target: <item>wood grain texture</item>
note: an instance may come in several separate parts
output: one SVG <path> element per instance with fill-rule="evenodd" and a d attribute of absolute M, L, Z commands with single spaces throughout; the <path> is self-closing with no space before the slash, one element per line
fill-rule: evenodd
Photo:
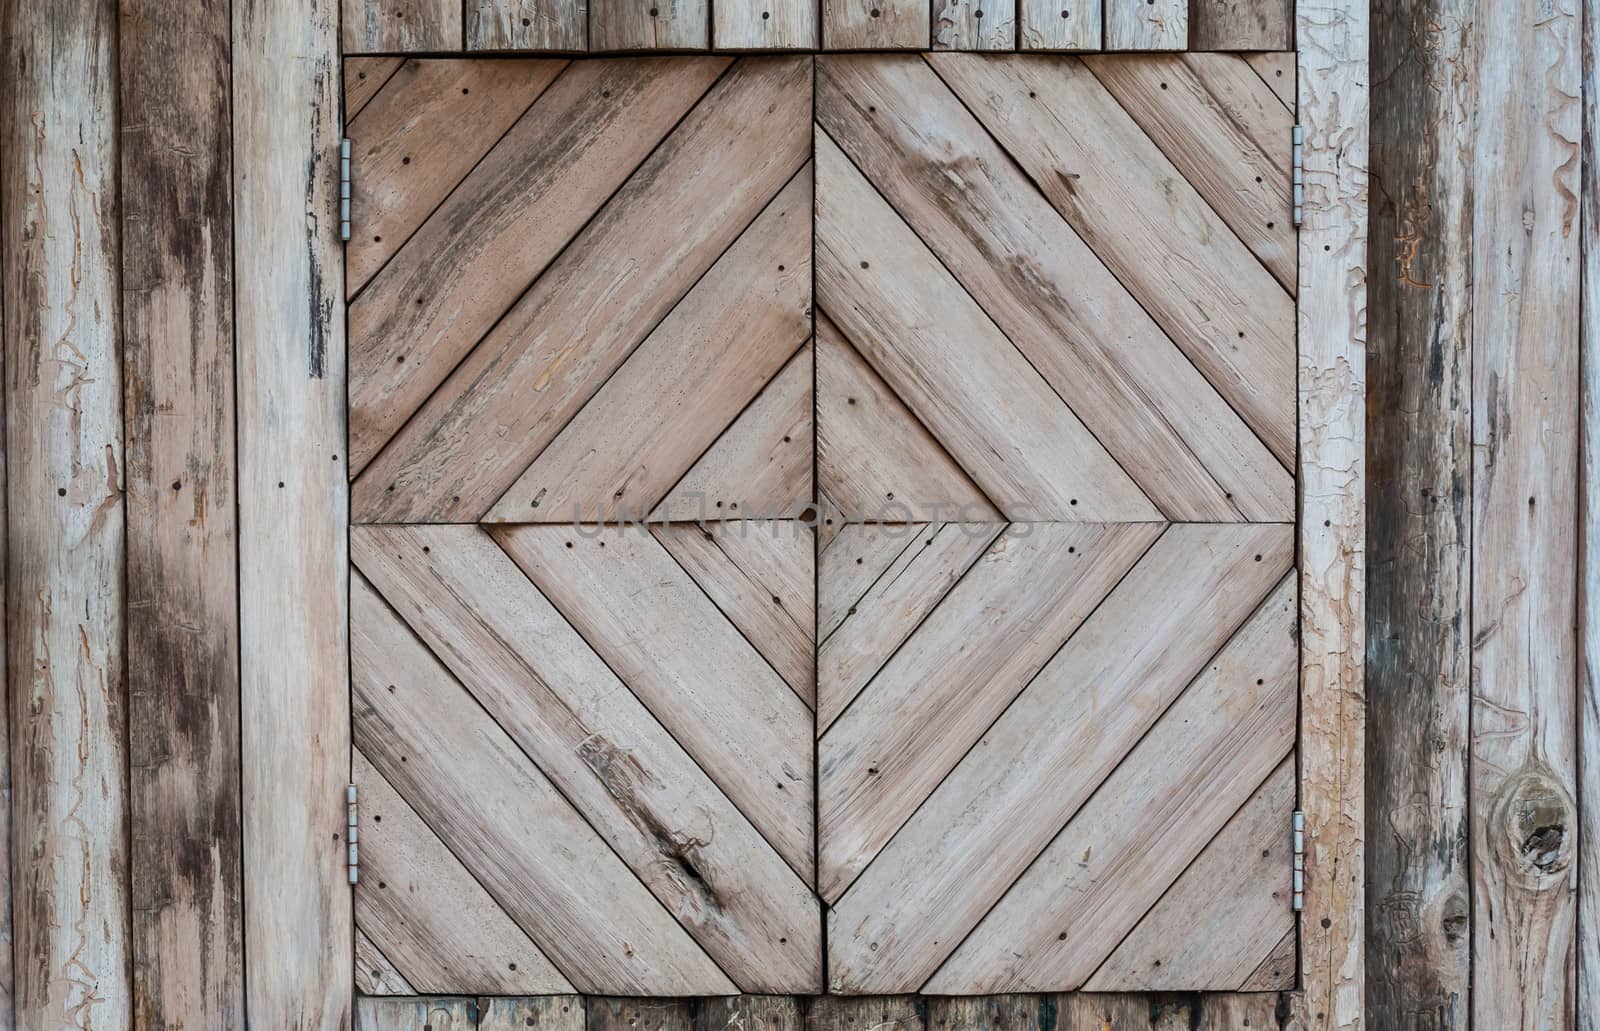
<path fill-rule="evenodd" d="M 251 242 L 235 254 L 242 765 L 247 1013 L 253 1025 L 286 1029 L 345 1028 L 351 1023 L 352 920 L 343 832 L 349 764 L 345 326 L 338 221 L 339 127 L 337 5 L 331 0 L 241 0 L 233 5 L 234 238 Z"/>
<path fill-rule="evenodd" d="M 696 1031 L 692 1006 L 689 1001 L 651 998 L 592 998 L 588 1000 L 587 1031 Z"/>
<path fill-rule="evenodd" d="M 1293 49 L 1293 28 L 1294 6 L 1291 0 L 1196 0 L 1191 4 L 1188 49 L 1196 51 L 1288 51 Z"/>
<path fill-rule="evenodd" d="M 347 123 L 353 120 L 376 95 L 406 60 L 400 57 L 386 56 L 349 56 L 344 59 L 344 116 Z"/>
<path fill-rule="evenodd" d="M 933 0 L 933 49 L 961 51 L 1009 51 L 1016 49 L 1016 27 L 1015 2 L 1008 3 L 1003 0 Z"/>
<path fill-rule="evenodd" d="M 6 628 L 12 780 L 10 898 L 14 933 L 15 1026 L 107 1029 L 133 1026 L 130 969 L 127 716 L 125 666 L 123 439 L 121 357 L 115 4 L 93 0 L 43 5 L 12 1 L 0 6 L 0 293 L 6 305 L 3 329 L 8 513 Z"/>
<path fill-rule="evenodd" d="M 818 0 L 712 0 L 714 47 L 720 51 L 816 49 L 820 39 Z"/>
<path fill-rule="evenodd" d="M 462 3 L 458 0 L 343 0 L 343 26 L 342 49 L 346 54 L 460 50 L 463 44 Z"/>
<path fill-rule="evenodd" d="M 1581 431 L 1580 570 L 1578 628 L 1580 645 L 1578 695 L 1579 723 L 1579 843 L 1577 1011 L 1579 1031 L 1600 1031 L 1600 881 L 1593 872 L 1600 869 L 1600 77 L 1600 11 L 1592 0 L 1584 4 L 1583 55 L 1582 195 L 1581 340 Z"/>
<path fill-rule="evenodd" d="M 1188 49 L 1189 29 L 1189 3 L 1185 0 L 1104 0 L 1105 49 L 1116 51 L 1180 51 Z"/>
<path fill-rule="evenodd" d="M 1042 996 L 1028 995 L 1005 995 L 984 997 L 959 997 L 937 996 L 926 999 L 926 1025 L 929 1031 L 965 1031 L 982 1028 L 992 1031 L 1037 1031 L 1041 1028 L 1054 1025 L 1055 1013 L 1054 1003 Z"/>
<path fill-rule="evenodd" d="M 1301 2 L 1297 8 L 1299 116 L 1304 129 L 1305 206 L 1299 237 L 1300 457 L 1301 808 L 1306 812 L 1306 898 L 1301 920 L 1301 986 L 1296 1005 L 1309 1027 L 1363 1028 L 1364 768 L 1365 395 L 1368 90 L 1368 8 L 1355 0 L 1332 0 L 1326 3 Z"/>
<path fill-rule="evenodd" d="M 850 998 L 825 994 L 810 1001 L 805 1018 L 805 1031 L 921 1031 L 925 1026 L 925 1002 L 918 997 L 907 996 Z"/>
<path fill-rule="evenodd" d="M 415 995 L 415 991 L 404 977 L 361 930 L 358 925 L 355 934 L 355 988 L 358 993 L 368 995 Z"/>
<path fill-rule="evenodd" d="M 1286 108 L 1293 112 L 1296 107 L 1296 52 L 1291 51 L 1253 53 L 1244 55 L 1244 59 L 1279 98 Z"/>
<path fill-rule="evenodd" d="M 394 998 L 358 997 L 355 1001 L 355 1031 L 475 1031 L 477 1025 L 475 1001 L 469 998 L 429 997 Z"/>
<path fill-rule="evenodd" d="M 587 50 L 588 28 L 588 0 L 465 0 L 465 50 L 503 51 L 574 52 Z"/>
<path fill-rule="evenodd" d="M 931 44 L 931 10 L 929 0 L 821 0 L 822 34 L 823 48 L 827 50 L 926 50 Z"/>
<path fill-rule="evenodd" d="M 123 368 L 126 418 L 127 599 L 130 854 L 135 1027 L 159 1029 L 187 1022 L 220 1027 L 244 1023 L 238 632 L 237 551 L 234 434 L 233 274 L 230 98 L 218 85 L 229 77 L 231 27 L 225 6 L 123 3 L 119 19 L 121 139 Z"/>
<path fill-rule="evenodd" d="M 1299 967 L 1298 930 L 1291 930 L 1240 987 L 1241 992 L 1260 992 L 1291 991 L 1295 985 Z"/>
<path fill-rule="evenodd" d="M 530 1027 L 541 1031 L 586 1031 L 586 1001 L 583 996 L 568 995 L 525 998 L 482 998 L 478 999 L 479 1021 L 477 1031 L 527 1031 Z"/>
<path fill-rule="evenodd" d="M 746 995 L 737 997 L 697 1000 L 694 1005 L 694 1019 L 697 1031 L 802 1031 L 805 998 L 800 997 L 756 996 Z"/>
<path fill-rule="evenodd" d="M 589 0 L 589 47 L 594 52 L 705 49 L 709 46 L 711 0 Z"/>
<path fill-rule="evenodd" d="M 1470 602 L 1472 267 L 1473 48 L 1472 5 L 1457 0 L 1414 5 L 1376 5 L 1373 10 L 1373 103 L 1388 115 L 1373 120 L 1372 163 L 1375 191 L 1372 209 L 1368 405 L 1368 520 L 1366 822 L 1385 831 L 1370 835 L 1367 854 L 1366 1008 L 1369 1021 L 1395 1025 L 1428 1013 L 1441 1031 L 1468 1027 L 1471 932 L 1467 776 L 1470 710 Z"/>
<path fill-rule="evenodd" d="M 1021 0 L 1019 14 L 1020 50 L 1057 51 L 1099 50 L 1103 40 L 1102 0 Z"/>

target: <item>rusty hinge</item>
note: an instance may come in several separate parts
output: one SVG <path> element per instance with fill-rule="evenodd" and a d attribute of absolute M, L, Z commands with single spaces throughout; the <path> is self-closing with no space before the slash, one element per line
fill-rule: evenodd
<path fill-rule="evenodd" d="M 1304 905 L 1304 886 L 1305 852 L 1304 838 L 1305 816 L 1303 811 L 1295 810 L 1292 819 L 1293 844 L 1292 903 L 1293 912 L 1302 912 Z"/>
<path fill-rule="evenodd" d="M 347 826 L 346 837 L 348 849 L 348 880 L 351 885 L 358 884 L 359 875 L 358 826 L 358 811 L 357 806 L 358 790 L 356 784 L 348 784 L 346 793 L 347 803 Z"/>
<path fill-rule="evenodd" d="M 351 142 L 349 138 L 342 138 L 340 145 L 340 240 L 347 242 L 351 239 Z"/>
<path fill-rule="evenodd" d="M 1304 135 L 1302 126 L 1296 124 L 1292 131 L 1292 224 L 1298 227 L 1303 221 L 1304 180 L 1303 173 L 1303 141 Z"/>

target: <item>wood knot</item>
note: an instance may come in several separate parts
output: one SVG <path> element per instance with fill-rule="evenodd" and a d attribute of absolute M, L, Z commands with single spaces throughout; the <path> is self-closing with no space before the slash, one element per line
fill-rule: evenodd
<path fill-rule="evenodd" d="M 1509 875 L 1517 877 L 1531 890 L 1548 887 L 1565 878 L 1575 859 L 1575 808 L 1572 798 L 1550 768 L 1537 758 L 1530 758 L 1524 766 L 1509 775 L 1497 793 L 1491 809 L 1488 836 L 1491 849 Z"/>

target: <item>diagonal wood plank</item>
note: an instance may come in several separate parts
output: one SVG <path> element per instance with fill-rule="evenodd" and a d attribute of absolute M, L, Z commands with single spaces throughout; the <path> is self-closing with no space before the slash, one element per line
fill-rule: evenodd
<path fill-rule="evenodd" d="M 1052 208 L 921 59 L 833 55 L 818 59 L 818 119 L 830 136 L 883 194 L 1169 518 L 1191 521 L 1286 520 L 1293 516 L 1293 478 Z M 861 334 L 845 320 L 828 293 L 834 279 L 821 251 L 830 193 L 819 186 L 819 303 L 871 361 Z M 952 453 L 997 502 L 978 470 L 951 446 Z M 826 164 L 826 146 L 818 142 L 819 184 Z M 929 422 L 948 448 L 952 441 Z"/>
<path fill-rule="evenodd" d="M 1293 535 L 1289 526 L 1182 525 L 1172 526 L 1007 710 L 837 904 L 830 918 L 831 967 L 836 984 L 857 991 L 888 990 L 890 985 L 921 985 L 1061 828 L 1283 576 L 1292 559 Z M 995 767 L 996 756 L 1026 757 Z M 988 845 L 998 840 L 1008 844 L 1000 854 Z"/>
<path fill-rule="evenodd" d="M 478 999 L 479 1021 L 476 1031 L 525 1031 L 529 1028 L 535 1028 L 539 1031 L 586 1031 L 586 999 L 581 995 L 527 998 L 482 998 Z"/>
<path fill-rule="evenodd" d="M 946 597 L 819 741 L 819 890 L 830 903 L 839 896 L 1160 534 L 1160 524 L 1094 524 L 1054 523 L 1011 526 Z"/>
<path fill-rule="evenodd" d="M 812 50 L 817 47 L 819 35 L 817 0 L 713 0 L 712 9 L 715 48 L 722 51 L 757 50 Z"/>
<path fill-rule="evenodd" d="M 342 51 L 346 53 L 414 51 L 442 51 L 459 50 L 462 45 L 462 4 L 457 0 L 342 0 Z"/>
<path fill-rule="evenodd" d="M 729 72 L 442 386 L 353 485 L 353 506 L 362 521 L 478 519 L 582 405 L 807 161 L 810 61 L 803 58 L 745 58 Z"/>
<path fill-rule="evenodd" d="M 919 528 L 902 524 L 882 524 L 848 523 L 841 527 L 826 547 L 819 546 L 817 587 L 818 597 L 817 627 L 818 641 L 825 641 L 850 614 L 850 610 L 884 572 L 920 535 Z"/>
<path fill-rule="evenodd" d="M 766 522 L 718 522 L 703 526 L 682 524 L 653 527 L 651 533 L 809 707 L 815 705 L 815 537 L 809 528 L 798 522 L 774 521 Z"/>
<path fill-rule="evenodd" d="M 353 756 L 353 782 L 358 786 L 361 810 L 361 877 L 354 891 L 356 919 L 363 932 L 391 963 L 404 970 L 406 983 L 425 993 L 537 994 L 574 991 L 573 986 L 374 767 L 358 747 Z"/>
<path fill-rule="evenodd" d="M 705 49 L 709 46 L 711 0 L 589 0 L 589 47 L 594 52 L 640 50 L 682 50 Z"/>
<path fill-rule="evenodd" d="M 355 955 L 354 962 L 355 984 L 357 992 L 368 995 L 413 995 L 417 994 L 401 973 L 396 969 L 358 926 L 355 932 Z"/>
<path fill-rule="evenodd" d="M 1106 56 L 1087 56 L 1085 64 L 1232 230 L 1290 292 L 1296 290 L 1296 243 L 1292 220 L 1291 169 L 1292 117 L 1280 107 L 1275 111 L 1246 99 L 1227 104 L 1217 96 L 1250 98 L 1233 66 L 1250 73 L 1237 56 L 1190 54 L 1129 60 Z"/>
<path fill-rule="evenodd" d="M 725 59 L 656 59 L 577 61 L 565 72 L 350 305 L 350 456 L 353 475 L 361 469 L 439 384 L 727 68 Z"/>
<path fill-rule="evenodd" d="M 981 58 L 962 54 L 932 54 L 928 62 L 1027 172 L 1037 187 L 1285 466 L 1294 460 L 1296 441 L 1296 342 L 1294 301 L 1080 61 L 1070 59 L 1042 62 L 1021 56 Z"/>
<path fill-rule="evenodd" d="M 799 172 L 488 511 L 484 522 L 603 522 L 643 520 L 810 337 L 811 277 L 811 174 L 808 166 Z"/>
<path fill-rule="evenodd" d="M 1105 0 L 1104 19 L 1105 46 L 1107 50 L 1144 51 L 1182 51 L 1188 47 L 1188 30 L 1189 0 Z"/>
<path fill-rule="evenodd" d="M 1068 407 L 824 133 L 817 134 L 817 290 L 820 307 L 1008 519 L 1153 520 L 1161 515 Z"/>
<path fill-rule="evenodd" d="M 1241 985 L 1240 992 L 1266 992 L 1289 991 L 1294 988 L 1298 969 L 1298 934 L 1292 927 L 1278 943 L 1272 952 Z"/>
<path fill-rule="evenodd" d="M 1291 821 L 1295 798 L 1295 771 L 1292 753 L 1266 780 L 1083 986 L 1088 991 L 1239 990 L 1286 936 L 1293 934 Z"/>
<path fill-rule="evenodd" d="M 360 527 L 351 535 L 355 561 L 390 603 L 674 915 L 745 991 L 813 991 L 818 980 L 819 932 L 812 895 L 769 844 L 498 546 L 476 527 Z M 792 702 L 803 737 L 810 714 L 781 682 L 770 696 Z M 796 787 L 789 811 L 809 836 L 809 805 Z M 395 773 L 367 752 L 393 783 Z M 749 790 L 769 789 L 774 781 L 764 778 Z M 579 974 L 561 963 L 576 984 Z"/>
<path fill-rule="evenodd" d="M 1016 25 L 1015 0 L 933 0 L 933 49 L 960 51 L 1008 51 L 1016 48 Z"/>
<path fill-rule="evenodd" d="M 823 49 L 830 50 L 877 49 L 884 50 L 920 50 L 929 47 L 931 35 L 930 0 L 821 0 Z"/>
<path fill-rule="evenodd" d="M 352 140 L 351 240 L 346 244 L 346 295 L 356 295 L 564 69 L 567 62 L 511 60 L 412 60 L 405 62 L 360 114 L 351 118 L 347 134 Z"/>
<path fill-rule="evenodd" d="M 583 51 L 587 49 L 587 0 L 465 0 L 465 48 L 469 50 Z"/>
<path fill-rule="evenodd" d="M 352 578 L 352 658 L 355 743 L 423 819 L 458 849 L 462 860 L 506 911 L 531 933 L 582 991 L 617 990 L 675 993 L 735 989 L 721 971 L 496 723 L 477 707 L 364 578 Z M 507 835 L 512 840 L 560 842 L 561 848 L 503 848 Z"/>
<path fill-rule="evenodd" d="M 1244 55 L 1244 59 L 1273 92 L 1292 116 L 1296 108 L 1296 77 L 1295 52 L 1278 52 L 1254 53 Z"/>
<path fill-rule="evenodd" d="M 931 993 L 1077 989 L 1282 759 L 1294 743 L 1298 702 L 1295 587 L 1293 575 L 1286 577 L 1250 619 L 950 957 L 925 987 Z"/>
<path fill-rule="evenodd" d="M 811 712 L 650 533 L 638 527 L 574 528 L 558 526 L 517 526 L 492 530 L 494 539 L 709 776 L 802 877 L 809 881 L 813 864 Z"/>
<path fill-rule="evenodd" d="M 1020 49 L 1027 51 L 1071 50 L 1099 50 L 1102 43 L 1102 0 L 1019 0 Z"/>
<path fill-rule="evenodd" d="M 1006 527 L 1000 523 L 948 523 L 924 525 L 882 575 L 851 605 L 837 629 L 822 644 L 817 657 L 818 685 L 818 735 L 824 734 L 869 681 L 962 576 L 977 562 Z"/>
<path fill-rule="evenodd" d="M 799 518 L 805 515 L 813 496 L 813 348 L 809 343 L 800 350 L 696 462 L 649 515 L 649 521 L 709 521 L 745 513 L 769 519 Z"/>
<path fill-rule="evenodd" d="M 353 121 L 382 88 L 406 60 L 400 57 L 349 56 L 344 59 L 344 111 L 347 122 Z"/>
<path fill-rule="evenodd" d="M 817 475 L 821 490 L 844 512 L 857 519 L 916 519 L 1000 522 L 1003 518 L 984 494 L 824 315 L 817 316 L 816 339 Z"/>
<path fill-rule="evenodd" d="M 467 998 L 437 997 L 386 998 L 378 997 L 362 997 L 355 999 L 354 1031 L 475 1031 L 474 1000 Z"/>

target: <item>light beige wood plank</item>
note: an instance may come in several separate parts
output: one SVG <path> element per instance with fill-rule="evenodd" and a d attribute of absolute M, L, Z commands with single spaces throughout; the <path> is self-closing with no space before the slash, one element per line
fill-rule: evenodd
<path fill-rule="evenodd" d="M 811 713 L 803 702 L 651 535 L 637 527 L 574 528 L 559 526 L 520 526 L 494 530 L 493 537 L 611 669 L 787 861 L 809 882 L 813 866 Z"/>
<path fill-rule="evenodd" d="M 698 1000 L 695 1005 L 696 1027 L 708 1031 L 802 1031 L 804 998 L 744 995 L 744 996 Z"/>
<path fill-rule="evenodd" d="M 232 5 L 232 87 L 234 240 L 234 273 L 239 535 L 240 637 L 246 1010 L 252 1025 L 286 1029 L 341 1027 L 351 1022 L 353 924 L 342 833 L 349 769 L 348 604 L 345 317 L 338 221 L 338 5 L 332 0 L 241 0 Z"/>
<path fill-rule="evenodd" d="M 377 94 L 404 62 L 404 57 L 350 56 L 344 59 L 344 113 L 347 124 L 353 120 Z"/>
<path fill-rule="evenodd" d="M 1161 518 L 1158 511 L 1088 429 L 851 163 L 825 132 L 817 135 L 817 303 L 887 384 L 1009 519 L 1147 520 Z"/>
<path fill-rule="evenodd" d="M 642 339 L 802 167 L 809 156 L 810 64 L 809 58 L 746 58 L 730 71 L 562 255 L 437 391 L 353 486 L 354 505 L 362 521 L 478 519 L 490 507 Z"/>
<path fill-rule="evenodd" d="M 1279 942 L 1272 952 L 1242 984 L 1239 989 L 1244 992 L 1268 992 L 1289 991 L 1294 988 L 1298 965 L 1298 935 L 1296 929 L 1290 929 Z"/>
<path fill-rule="evenodd" d="M 809 707 L 815 704 L 815 534 L 803 523 L 786 521 L 753 521 L 653 527 L 652 534 L 721 611 Z"/>
<path fill-rule="evenodd" d="M 933 0 L 933 49 L 963 51 L 1007 51 L 1016 49 L 1016 0 L 1008 3 L 1003 0 Z"/>
<path fill-rule="evenodd" d="M 969 571 L 1006 527 L 1001 523 L 946 523 L 923 525 L 892 564 L 850 606 L 838 628 L 823 641 L 817 656 L 818 694 L 817 734 L 823 734 L 961 577 Z"/>
<path fill-rule="evenodd" d="M 427 823 L 436 829 L 502 908 L 527 930 L 583 991 L 622 990 L 673 995 L 734 990 L 727 978 L 572 805 L 487 712 L 479 708 L 369 584 L 359 576 L 352 580 L 352 655 L 356 745 Z M 554 848 L 524 848 L 533 840 L 560 844 Z"/>
<path fill-rule="evenodd" d="M 1281 998 L 1276 992 L 1265 991 L 1250 993 L 1214 993 L 1195 996 L 1198 1011 L 1196 1023 L 1189 1025 L 1199 1031 L 1243 1031 L 1247 1029 L 1270 1028 L 1286 1024 L 1279 1016 Z"/>
<path fill-rule="evenodd" d="M 353 780 L 359 791 L 361 871 L 354 893 L 356 922 L 384 956 L 404 970 L 407 982 L 420 992 L 465 991 L 509 995 L 572 992 L 574 987 L 451 852 L 435 833 L 357 749 L 353 757 Z"/>
<path fill-rule="evenodd" d="M 352 469 L 359 471 L 556 256 L 725 69 L 725 59 L 674 60 L 658 59 L 577 61 L 414 236 L 400 256 L 385 268 L 350 306 L 350 422 Z"/>
<path fill-rule="evenodd" d="M 589 41 L 591 51 L 678 50 L 708 48 L 710 36 L 710 0 L 589 0 Z"/>
<path fill-rule="evenodd" d="M 1367 194 L 1369 91 L 1368 5 L 1351 0 L 1334 0 L 1322 6 L 1297 7 L 1298 111 L 1304 130 L 1305 206 L 1299 234 L 1299 310 L 1301 422 L 1301 641 L 1302 699 L 1300 722 L 1301 807 L 1306 813 L 1306 904 L 1300 919 L 1300 987 L 1291 1007 L 1305 1023 L 1344 1030 L 1364 1026 L 1364 719 L 1366 472 L 1365 466 Z M 1477 280 L 1485 298 L 1496 295 L 1491 274 Z M 1512 203 L 1503 180 L 1491 189 L 1500 202 Z M 1494 992 L 1492 976 L 1481 984 Z"/>
<path fill-rule="evenodd" d="M 1600 34 L 1592 30 L 1600 14 L 1592 0 L 1584 4 L 1582 151 L 1582 234 L 1580 367 L 1582 374 L 1581 403 L 1580 494 L 1578 634 L 1578 759 L 1579 853 L 1578 916 L 1577 1005 L 1582 1031 L 1591 1031 L 1600 1014 L 1600 956 L 1592 946 L 1600 942 L 1600 886 L 1592 872 L 1600 869 L 1600 152 Z M 1460 262 L 1452 261 L 1453 287 L 1469 272 Z M 1450 186 L 1460 183 L 1454 167 L 1441 175 Z M 1448 110 L 1441 105 L 1428 112 L 1443 122 Z M 1450 300 L 1459 306 L 1462 290 L 1451 291 Z M 1453 216 L 1462 209 L 1458 203 L 1448 209 Z"/>
<path fill-rule="evenodd" d="M 1188 49 L 1196 51 L 1293 51 L 1293 4 L 1287 0 L 1197 0 L 1191 5 Z"/>
<path fill-rule="evenodd" d="M 1107 50 L 1136 51 L 1180 51 L 1189 48 L 1189 3 L 1185 0 L 1105 0 L 1105 46 Z"/>
<path fill-rule="evenodd" d="M 1012 525 L 958 584 L 819 741 L 819 889 L 826 900 L 835 901 L 847 887 L 1159 535 L 1159 524 L 1051 524 Z"/>
<path fill-rule="evenodd" d="M 921 1031 L 925 1026 L 920 1000 L 912 996 L 853 998 L 825 994 L 810 1001 L 805 1018 L 805 1031 Z"/>
<path fill-rule="evenodd" d="M 535 1028 L 539 1031 L 586 1031 L 586 1000 L 580 995 L 527 998 L 482 998 L 478 999 L 479 1021 L 477 1031 L 525 1031 L 529 1028 Z"/>
<path fill-rule="evenodd" d="M 588 0 L 465 0 L 465 46 L 466 50 L 521 50 L 541 52 L 580 52 L 587 49 L 588 19 Z"/>
<path fill-rule="evenodd" d="M 1103 35 L 1102 0 L 1020 0 L 1020 50 L 1098 50 L 1102 47 Z"/>
<path fill-rule="evenodd" d="M 1296 85 L 1295 52 L 1278 52 L 1253 53 L 1244 55 L 1244 59 L 1268 86 L 1292 114 L 1296 106 Z"/>
<path fill-rule="evenodd" d="M 500 548 L 476 527 L 362 527 L 352 536 L 357 562 L 395 608 L 650 889 L 744 990 L 812 991 L 818 979 L 819 948 L 814 901 L 802 882 L 629 689 L 610 670 Z M 581 974 L 554 952 L 553 945 L 496 893 L 501 902 L 552 956 L 575 985 Z M 363 744 L 368 755 L 415 806 L 420 803 Z M 801 714 L 802 739 L 810 715 L 786 687 L 776 685 Z M 809 836 L 809 810 L 804 799 L 792 809 L 804 814 Z M 775 786 L 766 777 L 750 791 Z M 702 988 L 681 994 L 719 994 Z"/>
<path fill-rule="evenodd" d="M 350 54 L 461 50 L 463 42 L 462 4 L 457 0 L 343 0 L 342 50 Z"/>
<path fill-rule="evenodd" d="M 856 519 L 998 522 L 1004 519 L 983 493 L 847 341 L 825 313 L 817 316 L 816 404 L 817 414 L 817 472 L 820 489 L 840 511 Z"/>
<path fill-rule="evenodd" d="M 566 66 L 564 61 L 416 59 L 406 61 L 371 102 L 348 123 L 347 136 L 352 140 L 352 235 L 346 246 L 346 296 L 355 296 L 400 249 L 435 208 L 445 199 Z"/>
<path fill-rule="evenodd" d="M 1073 994 L 1048 996 L 1057 1003 L 1057 1023 L 1061 1031 L 1157 1031 L 1156 1020 L 1168 1017 L 1167 1026 L 1158 1031 L 1168 1031 L 1176 1027 L 1189 1028 L 1190 1010 L 1180 1002 L 1175 1008 L 1153 1003 L 1147 998 L 1131 994 Z"/>
<path fill-rule="evenodd" d="M 1298 672 L 1294 630 L 1296 614 L 1294 577 L 1289 576 L 1165 714 L 930 980 L 926 990 L 937 993 L 1078 988 L 1294 745 Z"/>
<path fill-rule="evenodd" d="M 1092 74 L 1077 60 L 1039 62 L 1026 57 L 975 57 L 968 55 L 930 55 L 929 63 L 1024 168 L 1048 199 L 1283 464 L 1293 463 L 1296 444 L 1295 313 L 1293 301 Z"/>
<path fill-rule="evenodd" d="M 823 50 L 922 50 L 931 46 L 930 0 L 821 0 Z"/>
<path fill-rule="evenodd" d="M 1297 276 L 1295 235 L 1292 220 L 1291 173 L 1292 117 L 1285 111 L 1260 105 L 1259 111 L 1268 116 L 1262 126 L 1235 116 L 1256 112 L 1248 100 L 1228 106 L 1218 101 L 1218 92 L 1229 95 L 1224 86 L 1241 84 L 1229 68 L 1240 60 L 1228 55 L 1157 56 L 1137 61 L 1106 56 L 1087 57 L 1083 60 L 1186 179 L 1280 282 L 1293 291 Z"/>
<path fill-rule="evenodd" d="M 1054 1027 L 1058 1012 L 1053 1002 L 1035 995 L 1004 995 L 983 997 L 927 997 L 926 1027 L 931 1031 L 966 1031 L 983 1027 L 992 1031 L 1036 1031 L 1043 1027 Z"/>
<path fill-rule="evenodd" d="M 587 1031 L 696 1031 L 691 1004 L 686 1000 L 648 998 L 592 998 L 587 1001 Z"/>
<path fill-rule="evenodd" d="M 128 832 L 125 816 L 129 793 L 124 571 L 122 331 L 119 281 L 117 5 L 102 0 L 38 4 L 7 0 L 0 7 L 0 291 L 6 306 L 3 334 L 7 478 L 6 662 L 13 787 L 6 900 L 14 922 L 14 993 L 6 986 L 18 1028 L 119 1028 L 133 1025 Z"/>
<path fill-rule="evenodd" d="M 1288 526 L 1185 526 L 1172 527 L 1002 715 L 832 911 L 829 936 L 834 976 L 842 988 L 871 992 L 892 984 L 922 984 L 1143 736 L 1207 661 L 1251 615 L 1292 562 L 1292 532 Z M 988 847 L 995 840 L 1009 843 L 1002 853 Z"/>
<path fill-rule="evenodd" d="M 810 335 L 811 279 L 811 177 L 809 167 L 800 170 L 499 499 L 483 518 L 489 522 L 623 522 L 643 520 L 798 351 Z"/>
<path fill-rule="evenodd" d="M 1280 764 L 1116 948 L 1083 987 L 1088 991 L 1237 991 L 1295 927 L 1292 905 L 1292 815 L 1295 804 L 1295 768 L 1292 754 Z"/>
<path fill-rule="evenodd" d="M 818 120 L 943 261 L 1156 504 L 1171 518 L 1202 521 L 1287 520 L 1294 509 L 1292 478 L 1082 242 L 923 61 L 910 59 L 833 55 L 818 59 Z M 819 303 L 871 362 L 861 335 L 830 302 L 828 269 L 819 264 Z M 997 504 L 1001 500 L 960 452 L 950 450 Z M 819 188 L 823 226 L 830 210 L 829 194 Z M 1016 255 L 1016 260 L 994 261 L 994 254 Z M 829 158 L 819 145 L 819 171 Z M 907 392 L 886 375 L 904 399 Z M 928 423 L 948 447 L 952 442 Z"/>
<path fill-rule="evenodd" d="M 818 0 L 713 0 L 714 48 L 725 51 L 754 50 L 812 50 L 817 48 L 819 40 Z"/>
<path fill-rule="evenodd" d="M 1281 167 L 1288 168 L 1292 163 L 1292 151 L 1285 151 L 1282 142 L 1285 125 L 1292 124 L 1272 101 L 1276 95 L 1241 55 L 1186 52 L 1176 59 L 1199 80 L 1210 95 L 1212 103 L 1231 121 L 1246 133 L 1260 152 L 1272 159 Z"/>
<path fill-rule="evenodd" d="M 355 1031 L 472 1031 L 476 1026 L 473 999 L 438 997 L 388 998 L 357 997 L 355 1014 Z"/>
<path fill-rule="evenodd" d="M 361 929 L 359 923 L 355 932 L 355 986 L 358 993 L 369 995 L 413 995 L 417 994 L 404 977 Z"/>
<path fill-rule="evenodd" d="M 806 515 L 813 496 L 813 348 L 809 343 L 801 348 L 650 513 L 650 521 L 710 521 L 745 514 L 771 519 L 800 518 Z"/>
<path fill-rule="evenodd" d="M 923 535 L 923 528 L 917 525 L 848 523 L 841 528 L 827 548 L 819 548 L 817 631 L 819 640 L 825 640 L 852 614 L 851 609 L 893 562 Z"/>

